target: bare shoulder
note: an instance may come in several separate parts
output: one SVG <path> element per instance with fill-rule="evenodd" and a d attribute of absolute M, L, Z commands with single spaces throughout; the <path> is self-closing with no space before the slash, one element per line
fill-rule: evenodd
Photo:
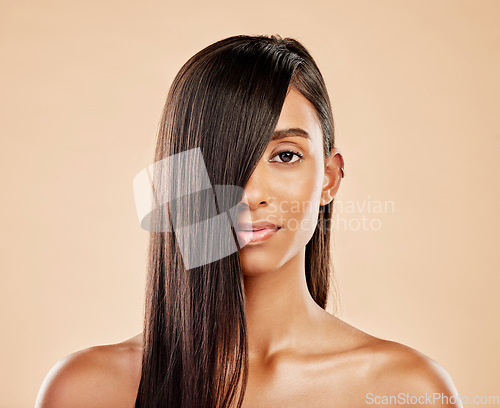
<path fill-rule="evenodd" d="M 58 361 L 49 371 L 42 384 L 37 397 L 35 408 L 57 408 L 104 407 L 108 408 L 119 407 L 133 407 L 141 375 L 142 343 L 140 335 L 120 343 L 90 347 L 71 354 Z"/>
<path fill-rule="evenodd" d="M 381 390 L 389 395 L 401 395 L 420 397 L 420 401 L 414 405 L 439 406 L 460 406 L 452 404 L 440 404 L 447 398 L 441 398 L 430 403 L 428 397 L 425 401 L 423 397 L 432 395 L 446 397 L 457 396 L 457 391 L 449 374 L 440 364 L 424 354 L 408 346 L 392 341 L 377 339 L 371 346 L 371 351 L 373 356 L 372 373 L 371 377 L 375 390 Z M 400 398 L 401 405 L 411 405 L 411 401 L 404 401 Z"/>
<path fill-rule="evenodd" d="M 341 366 L 342 370 L 333 369 L 334 384 L 343 384 L 342 389 L 349 390 L 349 395 L 357 405 L 405 407 L 412 406 L 441 407 L 462 407 L 459 403 L 445 403 L 457 399 L 458 393 L 448 372 L 438 363 L 424 354 L 412 348 L 397 342 L 382 339 L 368 334 L 335 317 L 332 322 L 336 335 L 337 349 L 333 355 L 334 368 Z M 344 372 L 349 372 L 349 378 L 345 376 Z M 349 396 L 345 395 L 345 401 Z"/>

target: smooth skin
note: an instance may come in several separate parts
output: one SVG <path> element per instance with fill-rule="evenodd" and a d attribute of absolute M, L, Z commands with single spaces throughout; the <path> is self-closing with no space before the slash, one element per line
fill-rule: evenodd
<path fill-rule="evenodd" d="M 249 375 L 243 408 L 299 408 L 310 407 L 319 408 L 389 406 L 461 407 L 460 403 L 441 404 L 445 397 L 458 395 L 450 376 L 439 364 L 417 351 L 401 344 L 376 338 L 353 327 L 328 313 L 316 304 L 308 292 L 305 276 L 305 246 L 313 234 L 320 206 L 331 202 L 339 189 L 341 178 L 340 167 L 344 167 L 342 154 L 335 147 L 329 157 L 324 157 L 322 133 L 315 110 L 311 103 L 293 87 L 289 89 L 276 129 L 279 134 L 288 129 L 303 129 L 310 137 L 304 137 L 292 132 L 270 142 L 245 188 L 246 221 L 267 220 L 283 227 L 266 241 L 247 244 L 239 250 L 244 281 L 249 349 Z M 118 408 L 128 407 L 133 408 L 141 375 L 142 333 L 121 343 L 92 347 L 72 354 L 59 361 L 49 372 L 40 389 L 35 408 Z M 402 399 L 390 404 L 383 397 Z M 421 399 L 413 406 L 411 396 Z"/>

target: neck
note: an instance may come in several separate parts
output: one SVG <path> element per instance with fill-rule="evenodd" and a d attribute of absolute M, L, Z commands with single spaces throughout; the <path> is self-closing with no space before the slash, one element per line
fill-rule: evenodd
<path fill-rule="evenodd" d="M 313 325 L 324 311 L 314 301 L 308 291 L 305 274 L 305 247 L 303 251 L 278 269 L 255 275 L 244 275 L 244 282 L 249 354 L 249 359 L 266 359 L 280 351 L 297 349 L 308 334 L 312 332 Z"/>

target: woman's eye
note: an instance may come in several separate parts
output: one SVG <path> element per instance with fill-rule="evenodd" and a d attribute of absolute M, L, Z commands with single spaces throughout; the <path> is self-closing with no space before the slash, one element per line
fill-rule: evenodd
<path fill-rule="evenodd" d="M 276 154 L 273 158 L 278 157 L 281 161 L 271 160 L 271 162 L 275 162 L 287 164 L 291 164 L 296 162 L 304 156 L 301 153 L 288 150 L 287 151 L 283 151 Z M 297 157 L 294 161 L 294 156 L 298 156 Z"/>

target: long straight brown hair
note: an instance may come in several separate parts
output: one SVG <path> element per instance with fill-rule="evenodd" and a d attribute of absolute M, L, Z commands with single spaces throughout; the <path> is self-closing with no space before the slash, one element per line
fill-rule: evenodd
<path fill-rule="evenodd" d="M 297 40 L 276 36 L 252 36 L 240 35 L 221 40 L 203 49 L 187 61 L 176 76 L 169 91 L 159 127 L 154 162 L 196 148 L 200 149 L 212 185 L 230 185 L 244 188 L 272 136 L 288 91 L 291 85 L 300 91 L 315 107 L 323 132 L 325 157 L 329 156 L 334 144 L 334 128 L 330 102 L 323 78 L 315 62 L 307 50 Z M 185 267 L 175 232 L 155 232 L 151 231 L 149 244 L 146 291 L 142 372 L 135 408 L 188 408 L 241 407 L 248 376 L 247 334 L 245 316 L 245 301 L 239 255 L 237 251 L 213 262 L 189 269 Z M 326 305 L 331 272 L 330 257 L 330 227 L 332 208 L 331 203 L 320 208 L 316 230 L 306 247 L 306 279 L 311 296 L 323 309 Z M 155 222 L 182 220 L 182 225 L 190 225 L 213 215 L 213 210 L 199 197 L 187 205 L 164 206 Z M 178 178 L 165 175 L 158 185 L 171 189 L 181 188 Z M 184 170 L 194 182 L 199 175 L 190 163 L 185 163 Z M 230 207 L 217 196 L 218 206 Z M 207 239 L 207 248 L 213 244 Z M 240 197 L 227 197 L 231 201 Z"/>

